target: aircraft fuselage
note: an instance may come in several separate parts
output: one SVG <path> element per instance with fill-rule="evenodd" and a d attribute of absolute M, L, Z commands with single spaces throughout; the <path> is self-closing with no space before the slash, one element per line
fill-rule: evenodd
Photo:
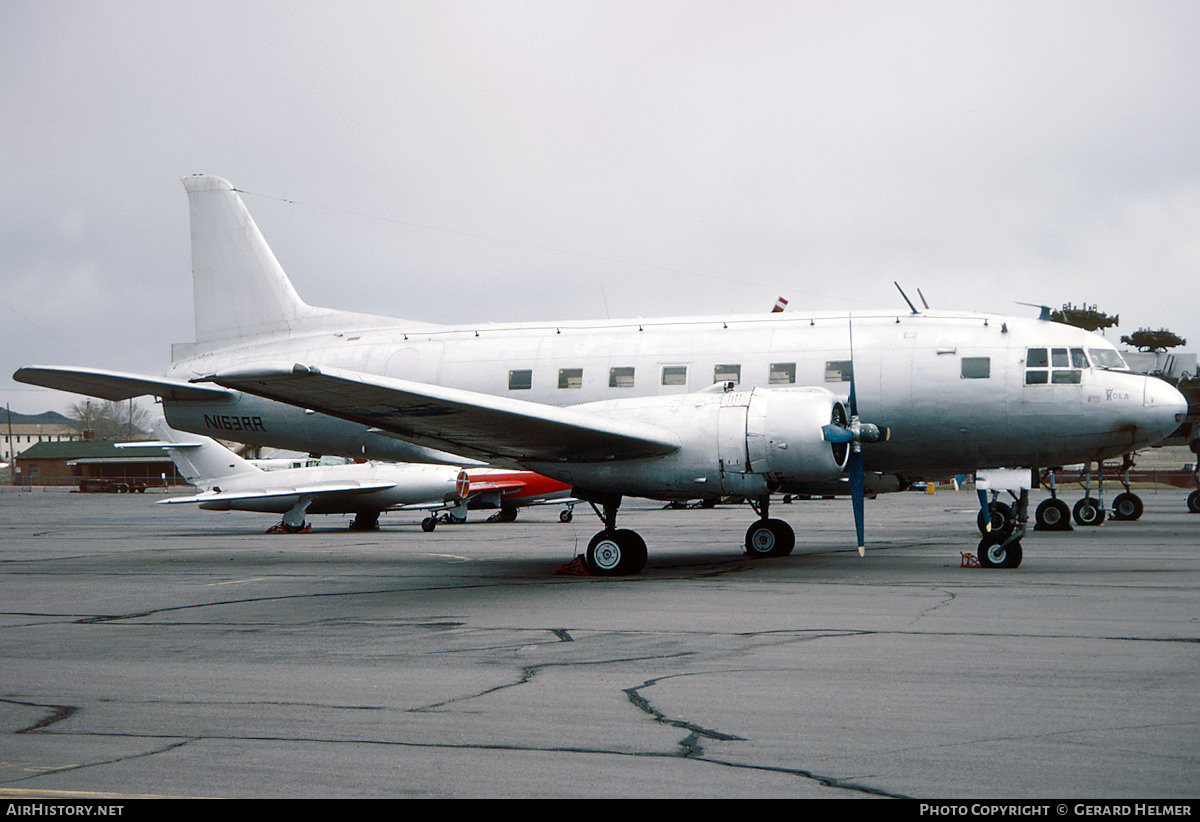
<path fill-rule="evenodd" d="M 989 467 L 1062 465 L 1113 457 L 1155 442 L 1175 428 L 1175 390 L 1160 380 L 1097 366 L 1117 354 L 1104 337 L 1065 325 L 1038 320 L 945 312 L 906 314 L 867 312 L 852 314 L 791 314 L 451 327 L 411 324 L 254 339 L 253 344 L 199 352 L 191 345 L 176 346 L 170 377 L 189 379 L 232 368 L 272 363 L 313 365 L 440 385 L 559 406 L 692 393 L 718 383 L 735 383 L 735 390 L 819 385 L 844 398 L 848 392 L 852 361 L 861 419 L 891 428 L 891 440 L 869 445 L 869 470 L 922 479 Z M 364 426 L 240 393 L 229 403 L 166 402 L 163 409 L 173 427 L 223 438 L 353 457 L 419 460 L 411 445 Z"/>

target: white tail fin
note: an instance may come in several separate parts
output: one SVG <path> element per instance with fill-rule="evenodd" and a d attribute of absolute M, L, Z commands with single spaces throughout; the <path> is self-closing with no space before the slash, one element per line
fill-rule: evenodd
<path fill-rule="evenodd" d="M 198 435 L 181 433 L 172 429 L 162 420 L 153 425 L 155 432 L 173 460 L 184 479 L 198 487 L 207 488 L 214 483 L 231 476 L 260 473 L 260 469 L 210 438 Z"/>
<path fill-rule="evenodd" d="M 189 196 L 195 320 L 195 351 L 217 348 L 260 337 L 310 331 L 343 330 L 392 324 L 396 321 L 368 315 L 309 306 L 301 300 L 234 187 L 224 179 L 206 174 L 181 178 Z"/>

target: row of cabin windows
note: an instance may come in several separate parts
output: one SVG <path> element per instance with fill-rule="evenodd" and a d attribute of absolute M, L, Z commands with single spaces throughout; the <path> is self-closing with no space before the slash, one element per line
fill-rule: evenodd
<path fill-rule="evenodd" d="M 961 377 L 967 379 L 990 378 L 990 357 L 962 357 Z M 796 383 L 796 362 L 769 364 L 768 385 L 788 385 Z M 825 362 L 824 379 L 826 383 L 849 382 L 852 377 L 852 364 L 850 360 Z M 687 386 L 688 365 L 666 365 L 661 368 L 661 385 L 666 386 Z M 635 379 L 635 368 L 631 366 L 610 368 L 608 385 L 612 388 L 633 388 Z M 559 370 L 557 388 L 562 389 L 579 389 L 583 387 L 583 368 L 564 368 Z M 719 364 L 714 367 L 713 383 L 741 383 L 741 366 L 737 364 Z M 508 386 L 510 390 L 531 390 L 533 369 L 516 369 L 508 371 Z"/>
<path fill-rule="evenodd" d="M 774 385 L 794 384 L 796 380 L 796 363 L 772 363 L 769 368 L 768 383 Z M 662 367 L 660 379 L 663 386 L 687 386 L 689 365 L 667 365 Z M 608 385 L 613 388 L 633 388 L 635 379 L 635 368 L 631 366 L 610 367 Z M 558 373 L 557 388 L 562 389 L 579 389 L 583 387 L 583 368 L 561 368 Z M 714 367 L 713 383 L 741 383 L 741 364 L 719 364 Z M 516 369 L 508 371 L 508 386 L 510 390 L 528 390 L 532 388 L 532 369 Z M 826 363 L 826 382 L 849 381 L 849 360 Z"/>

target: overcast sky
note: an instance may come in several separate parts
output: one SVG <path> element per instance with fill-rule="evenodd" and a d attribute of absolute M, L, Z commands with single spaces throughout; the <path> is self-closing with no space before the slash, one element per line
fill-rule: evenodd
<path fill-rule="evenodd" d="M 844 2 L 574 1 L 486 2 L 71 2 L 3 0 L 0 14 L 0 400 L 23 414 L 62 409 L 77 397 L 18 385 L 10 374 L 23 364 L 75 365 L 162 374 L 171 343 L 192 340 L 188 213 L 180 176 L 198 172 L 221 175 L 246 192 L 245 201 L 302 297 L 311 304 L 445 323 L 768 311 L 779 295 L 798 311 L 904 306 L 893 279 L 937 307 L 1031 314 L 1019 301 L 1051 305 L 1092 303 L 1122 319 L 1111 340 L 1142 327 L 1168 327 L 1200 349 L 1200 2 Z"/>

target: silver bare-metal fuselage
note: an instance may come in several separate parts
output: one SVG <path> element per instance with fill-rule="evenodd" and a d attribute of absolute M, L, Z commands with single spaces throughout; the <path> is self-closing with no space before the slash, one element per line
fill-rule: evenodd
<path fill-rule="evenodd" d="M 1112 345 L 1099 335 L 1041 320 L 949 312 L 856 314 L 794 314 L 450 327 L 399 321 L 392 327 L 352 327 L 362 316 L 348 314 L 347 327 L 302 335 L 259 336 L 251 343 L 199 350 L 199 345 L 176 345 L 169 376 L 186 380 L 238 367 L 300 363 L 445 386 L 559 406 L 581 405 L 602 414 L 612 400 L 689 394 L 723 382 L 736 382 L 735 390 L 813 386 L 847 397 L 852 364 L 860 418 L 892 430 L 890 441 L 864 445 L 868 470 L 919 479 L 1005 466 L 1049 467 L 1110 458 L 1154 443 L 1174 431 L 1182 399 L 1174 388 L 1158 379 L 1097 366 L 1095 352 L 1116 355 Z M 331 454 L 394 460 L 430 459 L 422 450 L 370 427 L 237 393 L 228 403 L 166 402 L 163 407 L 171 426 L 196 433 Z M 650 413 L 670 418 L 670 401 Z M 554 474 L 553 466 L 530 466 Z M 1046 366 L 1034 361 L 1045 352 Z"/>

